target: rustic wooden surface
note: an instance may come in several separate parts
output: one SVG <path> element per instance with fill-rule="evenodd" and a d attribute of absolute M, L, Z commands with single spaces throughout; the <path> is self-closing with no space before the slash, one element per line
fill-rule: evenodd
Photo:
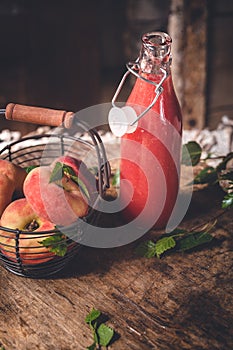
<path fill-rule="evenodd" d="M 49 279 L 40 280 L 18 277 L 0 267 L 0 343 L 8 350 L 82 350 L 92 343 L 91 331 L 84 321 L 86 314 L 94 307 L 102 311 L 107 319 L 107 324 L 115 329 L 118 334 L 108 349 L 139 350 L 149 349 L 170 350 L 183 349 L 228 350 L 233 348 L 232 261 L 232 235 L 233 227 L 231 210 L 219 216 L 214 233 L 215 240 L 209 245 L 188 253 L 176 253 L 168 254 L 160 259 L 148 259 L 136 256 L 134 250 L 136 242 L 120 248 L 106 249 L 83 248 L 59 276 Z M 194 193 L 191 205 L 181 227 L 190 228 L 205 223 L 221 213 L 220 206 L 221 194 L 216 190 L 205 189 Z M 152 231 L 141 239 L 156 238 L 160 232 Z"/>

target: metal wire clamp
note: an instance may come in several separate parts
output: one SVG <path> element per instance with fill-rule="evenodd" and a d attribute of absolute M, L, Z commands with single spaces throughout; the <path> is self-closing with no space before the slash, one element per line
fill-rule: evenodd
<path fill-rule="evenodd" d="M 155 104 L 159 97 L 163 91 L 162 83 L 163 85 L 163 83 L 166 79 L 168 75 L 167 71 L 163 68 L 159 68 L 163 74 L 163 76 L 158 84 L 146 78 L 139 74 L 139 68 L 138 59 L 134 62 L 130 62 L 126 64 L 127 70 L 125 74 L 123 76 L 119 84 L 113 97 L 111 102 L 113 107 L 116 107 L 115 103 L 118 96 L 129 74 L 131 73 L 138 78 L 143 80 L 146 82 L 155 86 L 155 96 L 153 100 L 149 106 L 132 122 L 128 125 L 132 126 L 138 122 Z"/>

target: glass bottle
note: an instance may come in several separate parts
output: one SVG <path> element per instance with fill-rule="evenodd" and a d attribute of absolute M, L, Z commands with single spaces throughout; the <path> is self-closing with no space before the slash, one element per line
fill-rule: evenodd
<path fill-rule="evenodd" d="M 182 127 L 182 119 L 181 110 L 174 90 L 171 73 L 171 39 L 168 34 L 161 32 L 153 32 L 142 35 L 142 45 L 140 54 L 134 66 L 137 71 L 137 78 L 126 104 L 134 109 L 139 117 L 135 127 L 121 138 L 120 181 L 120 200 L 124 208 L 123 213 L 127 221 L 136 220 L 135 224 L 148 228 L 154 227 L 159 228 L 165 227 L 171 216 L 177 198 L 179 187 L 180 158 Z M 157 100 L 154 96 L 158 93 Z"/>

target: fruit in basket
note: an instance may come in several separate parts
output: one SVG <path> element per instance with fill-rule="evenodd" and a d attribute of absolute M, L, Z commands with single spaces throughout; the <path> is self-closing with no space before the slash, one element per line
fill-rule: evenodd
<path fill-rule="evenodd" d="M 46 236 L 40 231 L 48 231 L 56 229 L 53 223 L 45 219 L 38 217 L 25 198 L 21 198 L 10 203 L 3 212 L 0 223 L 2 227 L 9 229 L 26 231 L 19 235 L 19 242 L 18 253 L 23 264 L 37 264 L 45 262 L 52 259 L 54 255 L 48 247 L 43 246 L 42 242 L 50 235 L 47 232 Z M 0 230 L 0 249 L 3 255 L 16 262 L 16 232 L 7 232 L 7 230 Z"/>
<path fill-rule="evenodd" d="M 7 160 L 0 159 L 0 216 L 9 203 L 12 201 L 12 197 L 21 197 L 23 193 L 23 184 L 27 174 L 25 170 L 19 166 L 14 164 Z"/>
<path fill-rule="evenodd" d="M 55 223 L 56 225 L 67 226 L 71 224 L 77 220 L 77 218 L 87 216 L 89 205 L 89 187 L 79 178 L 79 169 L 81 175 L 81 167 L 77 170 L 72 172 L 69 167 L 64 167 L 60 161 L 55 161 L 51 170 L 51 166 L 41 166 L 31 170 L 27 176 L 24 183 L 24 193 L 29 203 L 38 216 Z M 91 176 L 95 179 L 94 175 Z M 84 167 L 86 171 L 88 169 Z"/>
<path fill-rule="evenodd" d="M 68 155 L 64 155 L 66 156 L 61 156 L 56 159 L 55 160 L 51 165 L 51 170 L 53 170 L 57 163 L 61 163 L 63 165 L 63 169 L 66 174 L 70 176 L 72 174 L 78 178 L 78 182 L 84 193 L 88 191 L 88 193 L 87 197 L 92 197 L 93 195 L 94 197 L 97 192 L 96 183 L 96 179 L 94 175 L 89 170 L 84 162 L 79 159 L 72 157 Z"/>

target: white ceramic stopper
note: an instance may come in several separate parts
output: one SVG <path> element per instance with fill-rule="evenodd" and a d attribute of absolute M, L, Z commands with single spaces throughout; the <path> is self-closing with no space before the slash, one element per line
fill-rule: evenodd
<path fill-rule="evenodd" d="M 131 125 L 137 118 L 137 115 L 135 111 L 132 107 L 128 106 L 125 106 L 121 108 L 124 112 L 125 113 L 128 124 L 127 133 L 132 133 L 136 130 L 138 123 L 137 121 L 135 124 Z"/>
<path fill-rule="evenodd" d="M 137 123 L 133 124 L 135 125 L 129 125 L 131 124 L 136 120 L 137 116 L 135 111 L 132 107 L 128 106 L 126 106 L 121 108 L 115 107 L 111 108 L 111 109 L 108 116 L 108 120 L 110 128 L 112 132 L 115 136 L 120 137 L 127 133 L 131 133 L 135 131 L 137 127 Z"/>

